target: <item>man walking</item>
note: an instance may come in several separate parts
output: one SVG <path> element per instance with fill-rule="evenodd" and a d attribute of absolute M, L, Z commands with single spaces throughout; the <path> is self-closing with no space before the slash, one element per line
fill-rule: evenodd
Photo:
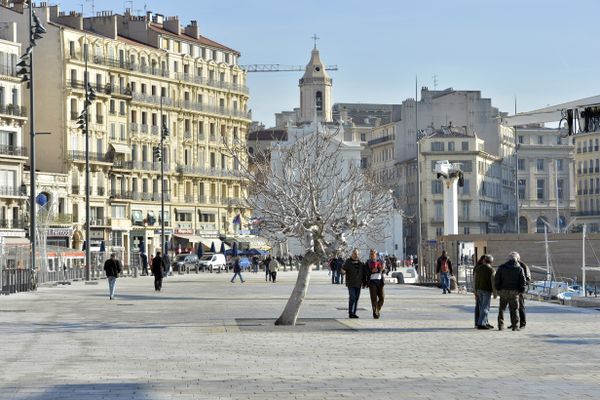
<path fill-rule="evenodd" d="M 140 256 L 142 268 L 142 276 L 147 276 L 148 274 L 148 258 L 146 254 L 144 253 L 140 253 Z"/>
<path fill-rule="evenodd" d="M 269 269 L 269 265 L 271 260 L 271 256 L 269 254 L 264 260 L 263 262 L 265 270 L 265 281 L 269 280 L 270 282 L 271 278 L 271 275 Z"/>
<path fill-rule="evenodd" d="M 342 272 L 346 277 L 346 284 L 349 294 L 349 318 L 359 318 L 356 314 L 358 301 L 360 296 L 361 288 L 366 286 L 366 276 L 364 264 L 359 260 L 359 252 L 356 248 L 351 252 L 351 257 L 347 259 L 342 268 Z"/>
<path fill-rule="evenodd" d="M 277 273 L 279 269 L 279 261 L 275 257 L 270 260 L 268 264 L 268 268 L 270 275 L 270 279 L 274 284 L 276 281 Z"/>
<path fill-rule="evenodd" d="M 366 264 L 367 276 L 372 307 L 373 317 L 375 319 L 379 319 L 381 308 L 384 302 L 384 292 L 383 288 L 384 284 L 384 277 L 383 275 L 385 268 L 382 262 L 377 259 L 377 252 L 373 248 L 370 252 L 370 257 Z"/>
<path fill-rule="evenodd" d="M 337 253 L 331 262 L 331 267 L 333 276 L 332 277 L 332 283 L 337 284 L 343 284 L 343 280 L 342 269 L 344 262 L 339 253 Z"/>
<path fill-rule="evenodd" d="M 436 273 L 440 274 L 440 278 L 441 284 L 443 290 L 443 294 L 451 293 L 450 284 L 450 278 L 453 273 L 451 260 L 447 257 L 447 253 L 444 249 L 441 256 L 437 259 L 436 268 Z"/>
<path fill-rule="evenodd" d="M 110 258 L 104 262 L 104 270 L 106 274 L 109 286 L 109 298 L 111 301 L 114 297 L 115 292 L 116 280 L 118 276 L 122 271 L 122 266 L 120 261 L 116 259 L 115 253 L 111 253 Z"/>
<path fill-rule="evenodd" d="M 164 268 L 164 260 L 161 256 L 161 252 L 157 251 L 155 256 L 152 261 L 151 270 L 154 276 L 154 283 L 155 291 L 161 291 L 162 287 L 162 283 Z"/>
<path fill-rule="evenodd" d="M 230 282 L 234 283 L 236 276 L 239 276 L 241 283 L 245 282 L 241 274 L 241 269 L 240 260 L 239 256 L 235 256 L 233 262 L 233 270 L 234 274 Z"/>
<path fill-rule="evenodd" d="M 519 331 L 518 299 L 519 294 L 524 292 L 526 282 L 523 270 L 519 264 L 520 257 L 518 253 L 513 251 L 508 256 L 508 261 L 498 267 L 495 277 L 495 287 L 500 297 L 500 302 L 498 314 L 498 329 L 503 331 L 504 319 L 503 313 L 507 305 L 509 306 L 512 330 Z"/>
<path fill-rule="evenodd" d="M 489 324 L 488 318 L 492 295 L 493 293 L 495 298 L 494 282 L 495 272 L 491 264 L 494 258 L 490 255 L 484 255 L 483 257 L 474 268 L 473 272 L 475 277 L 474 286 L 476 297 L 478 311 L 476 324 L 477 328 L 482 330 L 493 329 L 494 327 Z"/>

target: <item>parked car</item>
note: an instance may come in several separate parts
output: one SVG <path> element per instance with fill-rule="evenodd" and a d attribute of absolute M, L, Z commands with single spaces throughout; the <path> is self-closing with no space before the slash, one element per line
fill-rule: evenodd
<path fill-rule="evenodd" d="M 199 264 L 199 260 L 197 255 L 192 253 L 182 254 L 177 255 L 173 264 L 173 270 L 176 271 L 181 272 L 185 271 L 194 270 L 198 273 Z"/>
<path fill-rule="evenodd" d="M 199 261 L 199 265 L 202 270 L 208 270 L 212 273 L 215 269 L 219 272 L 226 269 L 226 260 L 224 254 L 205 254 Z"/>

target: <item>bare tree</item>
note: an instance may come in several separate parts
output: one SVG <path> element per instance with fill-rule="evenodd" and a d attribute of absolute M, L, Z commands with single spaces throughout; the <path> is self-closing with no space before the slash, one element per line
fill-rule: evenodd
<path fill-rule="evenodd" d="M 240 162 L 243 177 L 249 182 L 248 207 L 252 209 L 255 216 L 260 217 L 260 231 L 262 235 L 277 241 L 287 238 L 295 238 L 304 246 L 304 253 L 295 286 L 281 316 L 276 320 L 275 325 L 295 325 L 300 308 L 308 288 L 312 268 L 346 246 L 350 238 L 356 239 L 368 235 L 370 239 L 384 237 L 383 232 L 386 217 L 393 207 L 393 201 L 389 190 L 377 184 L 359 164 L 343 158 L 342 145 L 337 132 L 322 132 L 318 131 L 304 136 L 293 137 L 287 142 L 278 142 L 271 147 L 270 157 L 258 159 L 258 155 L 246 154 L 245 162 Z"/>

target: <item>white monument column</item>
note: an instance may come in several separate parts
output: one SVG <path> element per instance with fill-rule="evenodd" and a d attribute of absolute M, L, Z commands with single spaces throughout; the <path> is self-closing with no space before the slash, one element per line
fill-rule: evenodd
<path fill-rule="evenodd" d="M 458 178 L 443 178 L 444 210 L 444 235 L 451 235 L 458 234 L 458 204 L 457 195 Z"/>

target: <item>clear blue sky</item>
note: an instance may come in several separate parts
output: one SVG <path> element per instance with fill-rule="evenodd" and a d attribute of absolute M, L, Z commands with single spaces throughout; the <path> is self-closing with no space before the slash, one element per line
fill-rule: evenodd
<path fill-rule="evenodd" d="M 240 64 L 271 63 L 304 65 L 308 62 L 313 43 L 311 37 L 315 32 L 321 39 L 318 44 L 324 64 L 338 64 L 340 70 L 333 73 L 333 102 L 399 103 L 409 97 L 414 97 L 416 75 L 420 86 L 433 87 L 433 76 L 437 74 L 438 88 L 481 90 L 483 96 L 491 98 L 494 106 L 512 114 L 516 95 L 519 112 L 580 98 L 600 94 L 597 74 L 600 63 L 600 51 L 597 39 L 600 0 L 557 1 L 553 0 L 413 0 L 230 0 L 226 1 L 156 0 L 95 0 L 95 11 L 111 10 L 121 13 L 126 6 L 143 13 L 144 8 L 167 16 L 179 15 L 183 25 L 193 18 L 198 21 L 202 34 L 241 52 Z M 299 105 L 298 81 L 302 72 L 249 73 L 250 105 L 255 119 L 270 125 L 274 122 L 273 113 L 283 110 L 289 110 Z M 63 11 L 84 9 L 84 14 L 90 15 L 92 2 L 88 0 L 65 0 L 58 3 Z"/>

